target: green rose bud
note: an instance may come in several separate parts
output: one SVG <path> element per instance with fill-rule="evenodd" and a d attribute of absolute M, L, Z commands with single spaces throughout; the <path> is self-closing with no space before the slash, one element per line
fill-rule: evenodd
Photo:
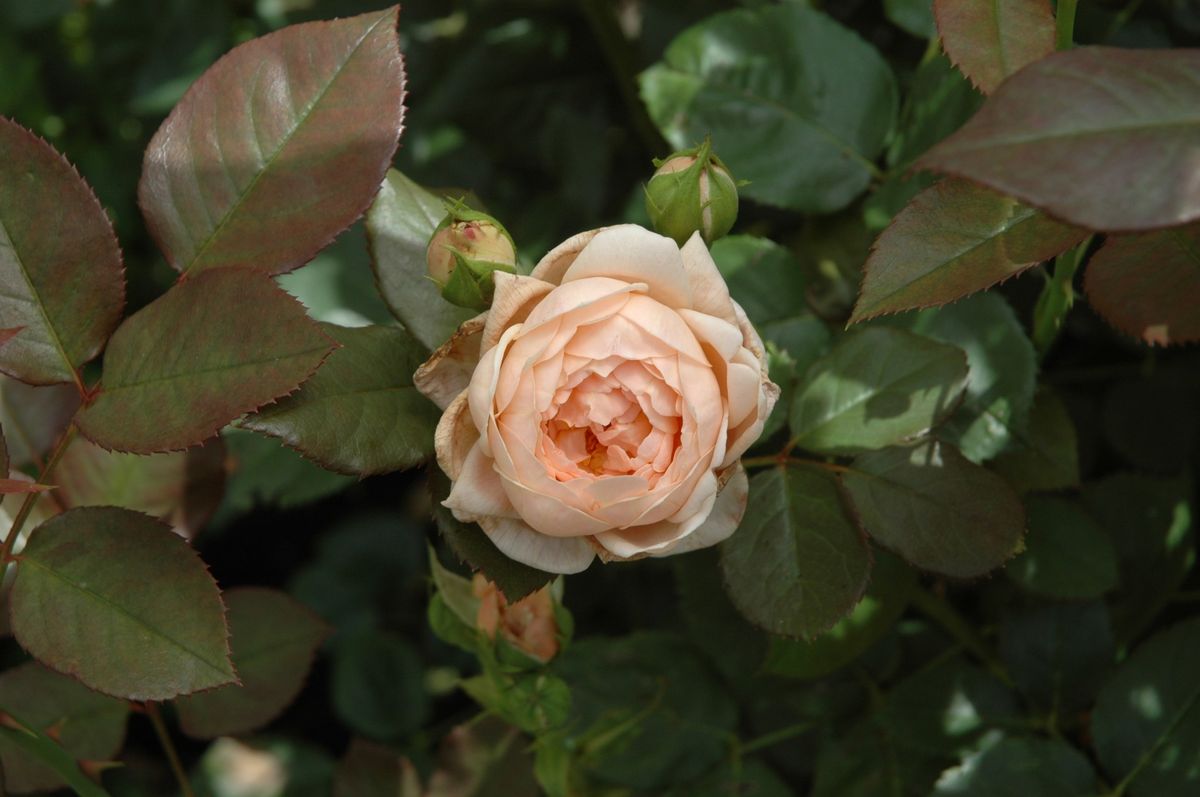
<path fill-rule="evenodd" d="M 461 203 L 447 205 L 448 212 L 431 237 L 427 250 L 428 275 L 440 286 L 443 298 L 454 304 L 472 309 L 483 310 L 490 306 L 493 290 L 492 272 L 499 270 L 514 273 L 516 258 L 515 247 L 509 234 L 499 222 L 489 215 L 469 209 Z"/>
<path fill-rule="evenodd" d="M 707 139 L 700 147 L 676 153 L 664 160 L 655 160 L 657 170 L 645 189 L 647 210 L 656 231 L 672 238 L 681 246 L 698 230 L 707 244 L 728 233 L 736 220 L 738 209 L 737 184 L 726 166 L 711 152 L 711 142 Z"/>

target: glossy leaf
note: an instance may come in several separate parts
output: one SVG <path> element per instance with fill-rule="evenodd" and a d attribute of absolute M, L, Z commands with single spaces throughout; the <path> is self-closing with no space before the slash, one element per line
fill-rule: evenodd
<path fill-rule="evenodd" d="M 916 584 L 916 572 L 899 559 L 885 552 L 874 551 L 869 587 L 863 597 L 849 614 L 826 633 L 810 641 L 772 637 L 763 670 L 774 674 L 802 678 L 818 678 L 840 669 L 859 657 L 890 630 L 908 606 L 909 595 Z"/>
<path fill-rule="evenodd" d="M 18 716 L 34 730 L 52 733 L 70 759 L 99 761 L 109 759 L 117 754 L 124 739 L 129 707 L 126 702 L 102 695 L 89 689 L 72 679 L 49 670 L 34 662 L 28 662 L 0 673 L 0 711 L 11 712 Z M 25 747 L 14 744 L 11 736 L 0 737 L 0 763 L 3 767 L 4 787 L 10 793 L 51 790 L 64 786 L 64 779 L 43 761 L 31 755 Z"/>
<path fill-rule="evenodd" d="M 654 121 L 675 148 L 684 148 L 711 134 L 715 148 L 737 178 L 749 181 L 740 194 L 768 204 L 809 212 L 833 212 L 847 205 L 866 188 L 875 169 L 871 161 L 879 154 L 896 117 L 897 91 L 891 70 L 872 46 L 822 13 L 799 4 L 791 3 L 717 14 L 680 34 L 667 48 L 663 60 L 641 75 L 641 94 Z"/>
<path fill-rule="evenodd" d="M 80 397 L 76 389 L 67 385 L 36 387 L 30 386 L 10 377 L 0 375 L 0 422 L 7 444 L 11 467 L 18 468 L 41 460 L 67 426 L 80 404 Z"/>
<path fill-rule="evenodd" d="M 216 434 L 228 422 L 290 392 L 311 375 L 336 345 L 306 316 L 303 307 L 271 282 L 265 275 L 239 269 L 222 269 L 189 278 L 125 321 L 115 333 L 106 353 L 101 393 L 78 414 L 76 423 L 83 434 L 103 448 L 139 454 L 184 449 Z"/>
<path fill-rule="evenodd" d="M 97 355 L 122 316 L 125 286 L 121 255 L 110 221 L 93 193 L 71 165 L 48 144 L 16 123 L 0 116 L 0 283 L 5 287 L 0 299 L 0 328 L 21 328 L 17 335 L 0 348 L 0 371 L 32 384 L 81 383 L 76 369 Z"/>
<path fill-rule="evenodd" d="M 243 267 L 277 275 L 303 265 L 362 213 L 374 197 L 395 152 L 403 120 L 404 75 L 396 30 L 397 7 L 351 18 L 293 26 L 243 44 L 216 63 L 191 88 L 157 132 L 147 149 L 138 196 L 150 230 L 174 269 L 191 274 L 220 267 Z"/>
<path fill-rule="evenodd" d="M 1030 591 L 1053 598 L 1070 599 L 1096 598 L 1115 587 L 1118 581 L 1117 555 L 1110 539 L 1091 517 L 1075 504 L 1065 499 L 1040 496 L 1033 496 L 1026 501 L 1028 532 L 1025 539 L 1025 548 L 1005 569 L 1005 574 Z"/>
<path fill-rule="evenodd" d="M 936 432 L 939 439 L 952 443 L 970 460 L 977 463 L 993 457 L 1013 441 L 1016 434 L 1026 429 L 1033 398 L 1037 372 L 1037 360 L 1033 347 L 1011 307 L 997 294 L 980 294 L 945 307 L 900 316 L 889 322 L 966 351 L 969 371 L 963 399 L 956 411 Z"/>
<path fill-rule="evenodd" d="M 426 251 L 431 235 L 446 213 L 442 199 L 421 187 L 399 172 L 391 169 L 366 217 L 366 228 L 376 282 L 390 310 L 412 335 L 428 349 L 434 350 L 448 339 L 461 323 L 474 315 L 472 311 L 451 305 L 441 298 L 438 285 L 427 277 Z"/>
<path fill-rule="evenodd" d="M 1005 79 L 1025 66 L 1055 51 L 1055 19 L 1048 0 L 996 0 L 992 2 L 976 2 L 972 0 L 933 0 L 933 10 L 938 32 L 946 53 L 959 69 L 985 94 L 991 94 Z"/>
<path fill-rule="evenodd" d="M 191 737 L 206 739 L 245 733 L 267 724 L 284 711 L 301 690 L 317 649 L 329 632 L 328 626 L 309 610 L 285 594 L 274 590 L 244 587 L 225 592 L 233 662 L 241 682 L 177 699 L 175 704 L 183 731 Z"/>
<path fill-rule="evenodd" d="M 989 190 L 964 181 L 949 179 L 940 182 L 920 193 L 898 215 L 878 239 L 867 262 L 862 286 L 851 323 L 889 313 L 945 304 L 990 287 L 1068 249 L 1086 236 L 1086 231 L 1057 222 L 1041 212 Z"/>
<path fill-rule="evenodd" d="M 240 422 L 243 427 L 278 438 L 328 469 L 352 475 L 367 476 L 412 467 L 433 454 L 433 431 L 440 415 L 437 408 L 413 387 L 412 376 L 426 353 L 408 333 L 396 327 L 376 326 L 351 329 L 323 323 L 321 330 L 341 346 L 300 389 Z"/>
<path fill-rule="evenodd" d="M 39 761 L 55 773 L 80 797 L 110 797 L 107 792 L 84 774 L 76 761 L 47 733 L 38 731 L 21 722 L 20 718 L 9 715 L 7 724 L 0 726 L 0 736 L 8 745 L 25 751 L 31 759 Z"/>
<path fill-rule="evenodd" d="M 975 578 L 1002 564 L 1017 551 L 1025 526 L 1024 511 L 1017 496 L 999 476 L 965 459 L 953 446 L 931 441 L 911 448 L 895 447 L 859 455 L 841 477 L 858 517 L 871 537 L 892 550 L 917 567 L 958 578 Z"/>
<path fill-rule="evenodd" d="M 53 473 L 52 479 L 56 487 L 52 499 L 62 507 L 101 506 L 116 506 L 139 511 L 166 521 L 183 537 L 191 538 L 209 521 L 221 501 L 226 477 L 226 450 L 218 437 L 201 446 L 178 452 L 148 455 L 139 455 L 110 452 L 84 439 L 72 441 Z"/>
<path fill-rule="evenodd" d="M 1091 731 L 1099 761 L 1114 782 L 1129 779 L 1124 793 L 1134 797 L 1183 797 L 1195 791 L 1200 739 L 1200 682 L 1193 675 L 1200 670 L 1200 619 L 1193 618 L 1179 623 L 1147 641 L 1126 660 L 1100 693 L 1092 718 Z"/>
<path fill-rule="evenodd" d="M 263 505 L 287 509 L 307 504 L 338 492 L 355 483 L 356 479 L 327 471 L 276 440 L 233 427 L 221 433 L 228 450 L 229 475 L 224 498 L 217 517 L 218 521 Z"/>
<path fill-rule="evenodd" d="M 1155 618 L 1174 592 L 1186 579 L 1196 559 L 1196 505 L 1193 489 L 1186 479 L 1161 480 L 1130 473 L 1117 473 L 1105 479 L 1085 485 L 1082 496 L 1085 506 L 1111 539 L 1117 554 L 1121 588 L 1111 596 L 1113 626 L 1118 641 L 1125 643 L 1139 635 Z"/>
<path fill-rule="evenodd" d="M 932 149 L 918 165 L 967 178 L 1045 210 L 1067 223 L 1099 231 L 1139 231 L 1182 224 L 1200 218 L 1200 183 L 1192 179 L 1190 170 L 1177 167 L 1200 153 L 1200 52 L 1193 50 L 1129 50 L 1101 47 L 1083 47 L 1048 55 L 1007 80 L 962 129 Z"/>
<path fill-rule="evenodd" d="M 751 478 L 748 507 L 739 530 L 721 548 L 721 568 L 729 595 L 742 614 L 756 625 L 774 634 L 811 638 L 831 628 L 851 611 L 865 590 L 871 567 L 870 552 L 861 532 L 845 511 L 835 478 L 824 472 L 807 468 L 790 467 L 770 469 Z"/>
<path fill-rule="evenodd" d="M 1200 341 L 1200 314 L 1196 311 L 1200 302 L 1200 224 L 1192 224 L 1184 227 L 1131 236 L 1110 237 L 1091 259 L 1087 267 L 1084 284 L 1089 303 L 1111 324 L 1122 332 L 1152 345 L 1167 345 Z"/>
<path fill-rule="evenodd" d="M 733 299 L 739 303 L 756 327 L 761 330 L 768 324 L 802 316 L 808 279 L 794 256 L 784 247 L 766 238 L 748 235 L 731 235 L 716 240 L 711 248 L 712 256 L 728 286 Z"/>
<path fill-rule="evenodd" d="M 1064 797 L 1068 795 L 1087 795 L 1097 793 L 1097 776 L 1087 757 L 1080 751 L 1061 739 L 1015 738 L 1003 739 L 965 757 L 962 764 L 945 772 L 939 780 L 931 797 L 1010 797 L 1015 794 L 1024 797 Z"/>
<path fill-rule="evenodd" d="M 792 404 L 789 420 L 794 443 L 803 448 L 826 453 L 851 453 L 890 445 L 921 435 L 951 414 L 961 395 L 968 377 L 967 360 L 963 350 L 900 330 L 871 326 L 845 335 L 827 356 L 816 362 L 809 370 Z"/>
<path fill-rule="evenodd" d="M 1078 486 L 1080 482 L 1077 437 L 1074 424 L 1062 400 L 1049 389 L 1043 388 L 1036 394 L 1027 427 L 1023 430 L 1010 428 L 1009 433 L 1013 440 L 1013 444 L 993 461 L 992 466 L 1018 492 L 1061 489 Z"/>
<path fill-rule="evenodd" d="M 999 652 L 1006 667 L 1021 691 L 1042 709 L 1064 715 L 1089 707 L 1115 660 L 1116 650 L 1108 614 L 1103 602 L 1079 603 L 1070 602 L 1045 605 L 1005 618 L 999 633 Z"/>
<path fill-rule="evenodd" d="M 38 660 L 100 692 L 135 700 L 161 700 L 237 681 L 230 659 L 224 608 L 216 585 L 196 553 L 164 524 L 145 515 L 125 509 L 104 507 L 74 509 L 51 519 L 34 530 L 22 552 L 10 598 L 12 631 L 18 642 Z"/>

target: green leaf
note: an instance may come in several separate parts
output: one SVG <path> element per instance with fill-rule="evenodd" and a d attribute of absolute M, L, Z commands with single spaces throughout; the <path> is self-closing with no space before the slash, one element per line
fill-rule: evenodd
<path fill-rule="evenodd" d="M 437 348 L 453 334 L 461 323 L 474 315 L 473 311 L 451 305 L 441 298 L 439 286 L 427 275 L 426 250 L 431 236 L 446 214 L 442 198 L 422 188 L 398 171 L 390 170 L 366 217 L 366 227 L 373 269 L 379 290 L 392 313 L 422 345 L 431 350 Z"/>
<path fill-rule="evenodd" d="M 917 582 L 915 571 L 897 558 L 883 551 L 875 551 L 870 583 L 866 592 L 851 613 L 825 633 L 810 641 L 772 637 L 763 670 L 774 674 L 799 678 L 819 678 L 842 668 L 861 656 L 893 627 L 908 605 L 909 594 Z"/>
<path fill-rule="evenodd" d="M 105 356 L 102 392 L 76 416 L 80 432 L 103 448 L 136 453 L 150 453 L 187 448 L 215 434 L 226 423 L 290 392 L 311 375 L 336 346 L 305 314 L 302 306 L 272 283 L 268 276 L 240 269 L 220 269 L 187 279 L 125 321 L 113 336 Z"/>
<path fill-rule="evenodd" d="M 436 551 L 430 546 L 428 555 L 431 574 L 437 593 L 457 618 L 469 627 L 474 628 L 477 621 L 480 604 L 480 599 L 475 595 L 471 579 L 462 576 L 452 572 L 443 566 L 439 560 Z"/>
<path fill-rule="evenodd" d="M 209 739 L 252 731 L 272 721 L 294 700 L 303 686 L 316 651 L 329 632 L 329 627 L 310 611 L 282 592 L 261 588 L 242 587 L 226 593 L 233 663 L 241 681 L 241 685 L 230 685 L 177 699 L 175 704 L 183 731 L 194 738 Z"/>
<path fill-rule="evenodd" d="M 687 635 L 694 645 L 705 653 L 713 665 L 731 682 L 743 683 L 751 679 L 761 668 L 767 649 L 767 636 L 759 629 L 751 625 L 734 606 L 721 582 L 718 551 L 714 548 L 700 550 L 685 556 L 670 557 L 678 597 L 679 609 Z"/>
<path fill-rule="evenodd" d="M 166 521 L 183 537 L 191 538 L 206 524 L 216 510 L 224 491 L 226 472 L 226 449 L 219 437 L 202 445 L 183 451 L 149 455 L 139 455 L 110 452 L 86 440 L 73 440 L 54 470 L 52 480 L 56 484 L 55 500 L 65 507 L 98 506 L 116 506 L 139 511 Z"/>
<path fill-rule="evenodd" d="M 992 457 L 1006 447 L 1013 438 L 1013 430 L 1025 430 L 1033 400 L 1037 371 L 1037 359 L 1033 347 L 1011 307 L 999 295 L 981 294 L 949 306 L 898 317 L 894 324 L 942 342 L 957 346 L 966 352 L 969 371 L 963 401 L 954 413 L 936 432 L 939 439 L 955 444 L 968 459 L 977 463 Z"/>
<path fill-rule="evenodd" d="M 352 329 L 322 323 L 321 330 L 340 345 L 312 378 L 296 391 L 241 421 L 241 426 L 279 439 L 329 469 L 350 475 L 368 476 L 412 467 L 433 454 L 433 432 L 440 416 L 436 407 L 413 387 L 412 375 L 424 359 L 425 352 L 407 332 L 396 327 L 374 326 Z"/>
<path fill-rule="evenodd" d="M 747 235 L 730 235 L 717 240 L 711 247 L 711 253 L 734 298 L 759 330 L 771 322 L 780 322 L 799 315 L 798 309 L 804 307 L 807 278 L 792 253 L 770 239 Z"/>
<path fill-rule="evenodd" d="M 730 597 L 745 617 L 770 633 L 811 638 L 831 628 L 851 611 L 865 590 L 871 566 L 869 550 L 861 532 L 845 511 L 835 477 L 821 470 L 798 467 L 779 467 L 760 473 L 751 478 L 748 507 L 739 530 L 721 546 L 721 568 Z"/>
<path fill-rule="evenodd" d="M 80 797 L 110 797 L 107 792 L 83 774 L 74 758 L 49 736 L 33 729 L 21 722 L 19 718 L 9 715 L 9 719 L 20 727 L 0 726 L 0 739 L 12 747 L 24 750 L 30 757 L 43 763 L 53 771 Z"/>
<path fill-rule="evenodd" d="M 1042 387 L 1035 396 L 1027 427 L 1024 431 L 1011 427 L 1008 431 L 1014 443 L 993 461 L 992 466 L 1013 488 L 1022 493 L 1043 490 L 1055 490 L 1078 486 L 1080 481 L 1076 430 L 1066 407 L 1058 396 L 1048 388 Z"/>
<path fill-rule="evenodd" d="M 646 793 L 661 794 L 668 785 L 701 776 L 728 755 L 728 737 L 737 722 L 736 706 L 692 648 L 672 634 L 641 632 L 620 638 L 595 637 L 578 641 L 554 662 L 555 670 L 568 684 L 572 699 L 570 718 L 563 741 L 582 773 L 603 784 L 625 786 Z"/>
<path fill-rule="evenodd" d="M 205 70 L 228 49 L 233 27 L 231 9 L 223 6 L 196 2 L 192 0 L 170 0 L 161 4 L 161 11 L 153 18 L 152 39 L 145 43 L 145 59 L 137 71 L 129 104 L 134 113 L 155 116 L 166 115 Z"/>
<path fill-rule="evenodd" d="M 841 478 L 856 513 L 870 536 L 918 567 L 957 578 L 975 578 L 1001 565 L 1018 550 L 1025 527 L 1024 511 L 1017 496 L 999 476 L 965 459 L 953 446 L 933 441 L 909 448 L 895 447 L 859 455 Z"/>
<path fill-rule="evenodd" d="M 1183 797 L 1195 792 L 1197 768 L 1200 764 L 1200 682 L 1194 676 L 1200 669 L 1200 619 L 1194 618 L 1182 622 L 1157 635 L 1138 648 L 1121 666 L 1100 692 L 1092 718 L 1091 730 L 1100 764 L 1114 781 L 1120 781 L 1130 797 Z"/>
<path fill-rule="evenodd" d="M 846 206 L 865 189 L 877 169 L 872 162 L 880 152 L 896 118 L 897 91 L 891 70 L 874 48 L 824 14 L 796 2 L 720 13 L 683 32 L 666 49 L 663 60 L 641 75 L 641 94 L 650 114 L 670 143 L 679 150 L 711 134 L 715 149 L 737 178 L 749 181 L 740 194 L 761 202 L 805 212 L 830 213 Z"/>
<path fill-rule="evenodd" d="M 887 19 L 913 36 L 925 39 L 933 38 L 936 33 L 934 20 L 931 6 L 932 0 L 883 0 L 884 11 Z"/>
<path fill-rule="evenodd" d="M 939 780 L 931 797 L 949 797 L 954 794 L 974 797 L 1065 797 L 1069 795 L 1089 795 L 1097 793 L 1097 776 L 1089 760 L 1083 753 L 1060 739 L 1020 738 L 1006 738 L 966 756 L 960 765 L 945 772 Z"/>
<path fill-rule="evenodd" d="M 891 735 L 870 718 L 860 721 L 845 731 L 827 737 L 819 752 L 810 797 L 926 797 L 941 771 L 949 762 L 945 756 L 907 750 L 901 752 L 896 748 L 902 739 Z"/>
<path fill-rule="evenodd" d="M 333 657 L 332 692 L 333 707 L 339 718 L 353 730 L 371 739 L 382 741 L 395 741 L 417 730 L 426 718 L 429 699 L 424 687 L 422 662 L 410 643 L 394 634 L 381 632 L 361 633 L 335 646 Z"/>
<path fill-rule="evenodd" d="M 554 579 L 555 575 L 512 560 L 500 551 L 477 524 L 458 521 L 448 509 L 440 504 L 449 493 L 450 487 L 449 479 L 438 469 L 431 469 L 429 475 L 434 517 L 439 530 L 456 556 L 474 570 L 479 570 L 496 585 L 510 602 L 515 602 L 547 584 Z"/>
<path fill-rule="evenodd" d="M 99 761 L 109 759 L 116 755 L 124 740 L 129 707 L 126 702 L 102 695 L 89 689 L 72 679 L 49 670 L 34 662 L 28 662 L 0 673 L 0 711 L 16 714 L 32 730 L 48 733 L 52 730 L 56 741 L 66 753 L 67 759 Z M 15 743 L 10 734 L 0 738 L 0 755 L 5 789 L 12 793 L 58 789 L 65 784 L 64 778 L 43 759 L 31 754 L 26 745 Z"/>
<path fill-rule="evenodd" d="M 1043 209 L 1067 223 L 1099 231 L 1139 231 L 1183 224 L 1200 218 L 1200 183 L 1177 165 L 1196 153 L 1200 134 L 1200 53 L 1193 50 L 1129 50 L 1101 47 L 1081 47 L 1048 55 L 1007 80 L 962 129 L 932 149 L 919 163 L 922 167 L 971 179 Z"/>
<path fill-rule="evenodd" d="M 1111 538 L 1117 553 L 1121 587 L 1111 597 L 1114 630 L 1119 643 L 1126 643 L 1135 638 L 1150 624 L 1190 572 L 1196 556 L 1194 495 L 1186 478 L 1166 481 L 1123 472 L 1086 485 L 1082 495 L 1085 506 Z"/>
<path fill-rule="evenodd" d="M 10 467 L 19 468 L 39 460 L 50 449 L 69 423 L 80 404 L 80 397 L 75 387 L 64 385 L 32 387 L 10 377 L 0 375 L 0 422 L 5 434 L 10 460 Z"/>
<path fill-rule="evenodd" d="M 811 367 L 791 406 L 790 423 L 794 443 L 802 448 L 825 453 L 852 453 L 891 445 L 922 435 L 952 413 L 967 381 L 967 358 L 962 350 L 905 331 L 881 327 L 868 327 L 846 334 L 829 353 Z"/>
<path fill-rule="evenodd" d="M 1000 628 L 999 651 L 1005 666 L 1021 691 L 1043 710 L 1061 717 L 1085 709 L 1090 705 L 1114 662 L 1116 653 L 1108 612 L 1102 602 L 1062 603 L 1038 607 L 1005 618 Z"/>
<path fill-rule="evenodd" d="M 508 674 L 494 670 L 462 682 L 461 687 L 482 707 L 527 732 L 538 736 L 560 727 L 567 718 L 571 703 L 571 691 L 561 679 L 539 669 L 538 671 Z"/>
<path fill-rule="evenodd" d="M 898 215 L 878 239 L 866 264 L 864 279 L 851 323 L 903 310 L 947 304 L 975 292 L 984 290 L 1072 247 L 1087 235 L 1086 231 L 1057 222 L 1041 212 L 966 181 L 947 179 L 939 182 L 916 196 Z"/>
<path fill-rule="evenodd" d="M 246 512 L 257 506 L 267 505 L 285 509 L 303 505 L 335 493 L 355 483 L 356 479 L 328 471 L 305 459 L 276 440 L 235 428 L 230 428 L 221 433 L 227 447 L 230 472 L 218 519 Z"/>
<path fill-rule="evenodd" d="M 390 324 L 394 319 L 375 286 L 368 253 L 365 226 L 360 220 L 302 268 L 276 277 L 277 284 L 303 304 L 311 318 L 345 327 L 360 327 L 372 324 Z"/>
<path fill-rule="evenodd" d="M 35 528 L 22 552 L 10 598 L 12 630 L 18 642 L 38 660 L 100 692 L 134 700 L 161 700 L 237 681 L 230 659 L 224 608 L 216 585 L 197 554 L 166 525 L 143 514 L 119 508 L 74 508 Z"/>
<path fill-rule="evenodd" d="M 374 197 L 395 152 L 403 120 L 404 74 L 396 29 L 397 7 L 351 18 L 297 25 L 245 43 L 226 55 L 195 82 L 152 139 L 146 153 L 138 197 L 149 228 L 171 266 L 192 275 L 212 268 L 243 267 L 277 275 L 303 265 L 364 212 Z"/>
<path fill-rule="evenodd" d="M 893 174 L 906 169 L 916 158 L 964 124 L 978 110 L 983 98 L 943 54 L 939 53 L 919 64 L 906 93 L 896 133 L 888 148 L 887 161 Z M 930 38 L 933 26 L 931 3 L 927 0 L 912 0 L 921 3 L 929 16 Z"/>
<path fill-rule="evenodd" d="M 1025 66 L 1055 51 L 1055 20 L 1048 0 L 995 0 L 989 3 L 954 0 L 933 0 L 933 11 L 943 48 L 954 63 L 984 94 L 991 94 L 1005 79 Z"/>
<path fill-rule="evenodd" d="M 1084 284 L 1088 299 L 1097 312 L 1119 331 L 1152 345 L 1168 345 L 1200 341 L 1200 313 L 1195 312 L 1200 299 L 1200 223 L 1138 235 L 1109 237 L 1087 265 Z"/>
<path fill-rule="evenodd" d="M 333 797 L 416 797 L 422 793 L 416 769 L 409 760 L 392 749 L 360 739 L 354 738 L 346 754 L 338 764 L 333 787 Z"/>
<path fill-rule="evenodd" d="M 665 793 L 662 797 L 730 797 L 730 795 L 753 795 L 753 797 L 793 797 L 794 793 L 785 782 L 766 765 L 761 762 L 753 760 L 745 760 L 736 767 L 732 765 L 722 767 L 713 774 L 699 780 L 678 785 Z"/>
<path fill-rule="evenodd" d="M 1005 574 L 1031 592 L 1054 598 L 1071 599 L 1096 598 L 1114 588 L 1118 582 L 1117 556 L 1111 540 L 1089 515 L 1073 502 L 1060 498 L 1033 496 L 1026 500 L 1028 532 L 1025 538 L 1025 549 L 1005 567 Z"/>
<path fill-rule="evenodd" d="M 122 316 L 125 286 L 121 254 L 110 221 L 90 188 L 70 164 L 47 143 L 8 119 L 0 117 L 0 282 L 5 288 L 0 300 L 0 328 L 21 328 L 19 333 L 0 349 L 0 371 L 32 384 L 75 383 L 83 389 L 76 369 L 97 355 Z"/>

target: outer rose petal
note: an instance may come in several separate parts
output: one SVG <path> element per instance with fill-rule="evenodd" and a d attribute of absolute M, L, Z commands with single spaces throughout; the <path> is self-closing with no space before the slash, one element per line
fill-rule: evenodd
<path fill-rule="evenodd" d="M 505 330 L 513 324 L 522 322 L 537 303 L 547 294 L 554 289 L 554 285 L 535 278 L 498 271 L 494 271 L 493 276 L 495 291 L 491 308 L 484 315 L 486 319 L 479 348 L 481 353 L 485 353 L 496 345 Z"/>
<path fill-rule="evenodd" d="M 480 356 L 480 348 L 487 312 L 464 322 L 446 343 L 433 352 L 429 359 L 419 367 L 413 376 L 414 386 L 443 410 L 468 386 Z"/>
<path fill-rule="evenodd" d="M 470 522 L 486 516 L 503 517 L 516 517 L 516 513 L 503 488 L 500 478 L 493 468 L 493 462 L 482 450 L 477 440 L 463 462 L 457 478 L 453 481 L 451 492 L 442 503 L 461 521 Z"/>
<path fill-rule="evenodd" d="M 637 225 L 627 224 L 608 228 L 598 233 L 583 249 L 564 273 L 562 279 L 563 284 L 592 277 L 607 277 L 628 282 L 643 282 L 649 286 L 649 295 L 671 308 L 691 307 L 691 290 L 678 246 L 669 238 L 655 234 Z"/>
<path fill-rule="evenodd" d="M 479 520 L 479 524 L 499 550 L 511 559 L 551 573 L 570 574 L 581 572 L 589 566 L 594 557 L 594 550 L 584 537 L 552 537 L 536 532 L 519 520 L 487 517 Z"/>
<path fill-rule="evenodd" d="M 557 246 L 544 256 L 531 272 L 530 276 L 555 285 L 561 284 L 563 275 L 586 245 L 599 233 L 610 228 L 599 228 L 573 236 Z"/>
<path fill-rule="evenodd" d="M 748 495 L 748 477 L 739 461 L 734 467 L 725 485 L 718 494 L 712 510 L 702 524 L 672 547 L 650 554 L 657 557 L 685 553 L 718 544 L 731 536 L 740 524 L 747 505 Z"/>
<path fill-rule="evenodd" d="M 692 295 L 692 309 L 721 319 L 731 324 L 737 325 L 737 320 L 732 299 L 727 286 L 700 234 L 696 231 L 681 249 L 682 262 L 690 284 Z"/>
<path fill-rule="evenodd" d="M 467 391 L 463 390 L 449 405 L 439 420 L 435 433 L 435 452 L 438 465 L 451 480 L 457 479 L 469 452 L 479 438 L 469 412 Z"/>

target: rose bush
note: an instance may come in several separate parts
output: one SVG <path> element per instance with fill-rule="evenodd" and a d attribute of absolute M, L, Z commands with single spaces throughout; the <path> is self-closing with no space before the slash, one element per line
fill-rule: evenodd
<path fill-rule="evenodd" d="M 571 573 L 585 569 L 597 553 L 604 562 L 673 554 L 713 545 L 731 535 L 745 511 L 748 480 L 737 459 L 758 437 L 780 391 L 769 379 L 763 343 L 731 294 L 698 233 L 683 246 L 635 225 L 621 225 L 577 234 L 549 252 L 527 276 L 496 272 L 493 307 L 469 321 L 416 372 L 414 384 L 444 410 L 435 438 L 438 463 L 454 483 L 445 505 L 462 521 L 477 522 L 501 551 L 513 559 L 550 572 Z"/>

